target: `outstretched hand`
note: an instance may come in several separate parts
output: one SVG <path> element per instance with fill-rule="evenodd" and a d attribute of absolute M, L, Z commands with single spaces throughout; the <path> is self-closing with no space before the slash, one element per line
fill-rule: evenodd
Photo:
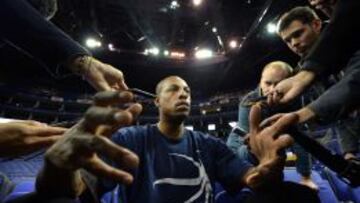
<path fill-rule="evenodd" d="M 6 123 L 0 124 L 0 157 L 5 156 L 17 156 L 22 155 L 33 152 L 42 148 L 47 147 L 54 143 L 61 138 L 61 136 L 66 130 L 65 128 L 55 127 L 51 127 L 46 124 L 35 121 L 28 120 L 26 121 L 17 121 Z"/>
<path fill-rule="evenodd" d="M 70 69 L 79 74 L 83 76 L 83 78 L 87 80 L 95 89 L 99 91 L 122 90 L 127 90 L 128 88 L 125 82 L 123 72 L 108 64 L 102 62 L 92 57 L 88 56 L 79 56 L 72 61 L 69 65 Z"/>
<path fill-rule="evenodd" d="M 131 93 L 125 91 L 121 92 L 110 91 L 98 93 L 95 97 L 95 104 L 87 110 L 83 119 L 76 125 L 66 132 L 62 139 L 55 143 L 46 153 L 46 159 L 48 163 L 54 166 L 58 169 L 75 172 L 78 169 L 82 168 L 98 176 L 113 179 L 119 182 L 127 184 L 132 183 L 133 177 L 128 173 L 123 170 L 115 168 L 107 164 L 99 158 L 99 154 L 114 161 L 125 169 L 133 168 L 137 166 L 139 161 L 137 155 L 127 149 L 112 142 L 108 137 L 112 135 L 112 132 L 120 127 L 131 124 L 135 118 L 139 115 L 142 109 L 141 104 L 133 104 L 123 110 L 111 106 L 121 103 L 126 103 L 132 101 L 133 97 Z"/>
<path fill-rule="evenodd" d="M 256 188 L 264 184 L 272 181 L 277 180 L 281 177 L 282 172 L 285 162 L 285 157 L 279 155 L 281 151 L 293 144 L 293 139 L 289 135 L 283 134 L 285 129 L 294 123 L 298 119 L 296 114 L 287 115 L 277 120 L 273 125 L 263 128 L 260 127 L 261 115 L 261 107 L 258 105 L 254 105 L 250 112 L 250 119 L 249 117 L 250 127 L 249 144 L 250 150 L 256 157 L 259 161 L 259 165 L 255 169 L 246 179 L 246 183 L 251 187 Z"/>
<path fill-rule="evenodd" d="M 293 100 L 303 93 L 305 90 L 312 82 L 315 78 L 315 74 L 313 72 L 307 71 L 300 71 L 297 75 L 290 77 L 279 82 L 274 89 L 274 90 L 269 93 L 267 101 L 269 105 L 278 104 L 282 104 L 287 103 Z"/>

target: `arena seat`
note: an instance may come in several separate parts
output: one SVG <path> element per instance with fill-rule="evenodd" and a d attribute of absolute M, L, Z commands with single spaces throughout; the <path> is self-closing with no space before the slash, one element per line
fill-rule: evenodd
<path fill-rule="evenodd" d="M 245 189 L 235 195 L 231 195 L 226 192 L 222 187 L 220 184 L 216 184 L 214 189 L 215 193 L 215 202 L 218 203 L 238 203 L 244 201 L 244 200 L 247 196 L 251 194 L 251 192 L 249 189 Z M 322 179 L 318 172 L 314 171 L 312 171 L 312 177 L 314 181 L 319 187 L 319 196 L 322 203 L 338 203 L 338 200 L 335 195 L 329 184 L 326 180 Z M 287 167 L 284 171 L 285 181 L 299 182 L 300 178 L 300 175 L 296 172 L 295 168 L 289 167 Z"/>
<path fill-rule="evenodd" d="M 13 191 L 5 198 L 4 202 L 9 201 L 26 194 L 34 191 L 35 189 L 35 179 L 31 180 L 29 180 L 21 182 L 15 185 L 15 187 Z"/>
<path fill-rule="evenodd" d="M 360 187 L 354 188 L 351 187 L 342 181 L 336 174 L 336 173 L 327 168 L 324 168 L 323 172 L 326 177 L 328 180 L 335 193 L 340 201 L 352 201 L 356 203 L 360 203 Z"/>
<path fill-rule="evenodd" d="M 319 192 L 318 192 L 320 199 L 322 203 L 338 203 L 338 200 L 328 181 L 325 180 L 321 178 L 320 174 L 316 171 L 312 170 L 312 174 L 311 176 L 314 182 L 318 185 L 319 189 Z M 286 181 L 299 182 L 300 180 L 300 175 L 296 172 L 295 168 L 289 167 L 284 170 L 284 174 L 285 178 Z"/>
<path fill-rule="evenodd" d="M 358 203 L 360 203 L 360 187 L 355 188 L 351 189 L 351 195 L 353 202 Z"/>

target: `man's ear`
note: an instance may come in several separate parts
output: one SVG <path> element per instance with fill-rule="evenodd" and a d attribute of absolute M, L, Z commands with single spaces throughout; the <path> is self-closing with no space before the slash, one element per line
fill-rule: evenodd
<path fill-rule="evenodd" d="M 156 107 L 159 107 L 159 100 L 157 96 L 154 100 L 154 103 Z"/>
<path fill-rule="evenodd" d="M 322 28 L 322 21 L 319 19 L 315 19 L 311 22 L 313 23 L 311 24 L 314 30 L 318 33 L 320 33 Z"/>

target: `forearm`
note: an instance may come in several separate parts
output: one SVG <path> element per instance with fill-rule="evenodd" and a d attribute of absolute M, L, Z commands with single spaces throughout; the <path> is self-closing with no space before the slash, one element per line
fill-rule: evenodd
<path fill-rule="evenodd" d="M 54 68 L 58 65 L 62 64 L 71 59 L 79 55 L 91 54 L 62 31 L 50 22 L 46 21 L 42 15 L 41 15 L 25 1 L 21 0 L 2 0 L 0 3 L 0 20 L 1 18 L 0 38 L 2 38 L 6 41 L 23 50 L 32 56 L 41 61 L 49 67 Z"/>
<path fill-rule="evenodd" d="M 38 175 L 36 182 L 36 190 L 39 195 L 47 197 L 66 197 L 75 198 L 80 196 L 85 190 L 86 186 L 81 177 L 80 170 L 73 171 L 71 170 L 61 169 L 57 167 L 49 160 L 45 160 L 44 166 Z"/>
<path fill-rule="evenodd" d="M 316 116 L 315 112 L 310 108 L 308 107 L 304 107 L 299 110 L 295 112 L 298 115 L 299 119 L 298 118 L 298 123 L 302 123 L 308 121 Z"/>
<path fill-rule="evenodd" d="M 302 65 L 303 69 L 312 71 L 318 75 L 320 75 L 335 73 L 341 69 L 352 55 L 360 46 L 360 38 L 358 37 L 360 33 L 360 22 L 353 20 L 355 19 L 359 19 L 360 15 L 359 11 L 360 7 L 360 1 L 354 0 L 342 0 L 337 2 L 335 10 L 330 22 L 321 35 L 312 49 L 312 50 L 305 59 Z"/>
<path fill-rule="evenodd" d="M 346 76 L 340 81 L 329 89 L 317 99 L 309 104 L 308 106 L 316 115 L 325 120 L 335 120 L 345 115 L 354 109 L 360 107 L 360 94 L 359 90 L 360 86 L 360 68 L 359 70 L 355 70 L 350 74 Z"/>

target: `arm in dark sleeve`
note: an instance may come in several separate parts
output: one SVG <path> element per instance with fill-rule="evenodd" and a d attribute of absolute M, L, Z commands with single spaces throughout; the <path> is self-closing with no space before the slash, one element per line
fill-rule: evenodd
<path fill-rule="evenodd" d="M 213 149 L 213 156 L 215 161 L 216 169 L 216 180 L 220 182 L 225 189 L 229 192 L 234 192 L 240 189 L 245 186 L 243 181 L 245 174 L 254 166 L 246 160 L 239 157 L 228 148 L 223 142 L 217 139 L 210 137 L 209 138 L 211 141 L 211 146 L 208 147 Z"/>
<path fill-rule="evenodd" d="M 239 109 L 239 118 L 238 123 L 239 127 L 245 131 L 245 132 L 249 132 L 249 114 L 251 106 L 246 106 L 242 104 L 240 104 Z"/>
<path fill-rule="evenodd" d="M 46 21 L 43 16 L 39 13 L 24 0 L 0 0 L 0 20 L 1 24 L 0 29 L 0 38 L 24 51 L 53 69 L 60 65 L 79 55 L 89 55 L 91 54 L 62 31 L 50 22 Z"/>
<path fill-rule="evenodd" d="M 358 69 L 353 69 L 341 80 L 336 84 L 329 89 L 317 99 L 311 103 L 308 106 L 315 114 L 323 119 L 328 120 L 335 120 L 345 115 L 354 109 L 360 106 L 360 68 L 356 68 Z M 358 67 L 360 67 L 360 60 L 357 64 Z"/>
<path fill-rule="evenodd" d="M 302 68 L 313 72 L 318 75 L 329 74 L 338 72 L 341 68 L 345 67 L 345 65 L 354 53 L 354 52 L 360 48 L 360 1 L 356 0 L 341 0 L 338 1 L 333 15 L 328 26 L 325 28 L 317 42 L 314 46 L 311 51 L 302 64 Z"/>
<path fill-rule="evenodd" d="M 237 153 L 238 149 L 244 145 L 244 138 L 238 133 L 237 133 L 235 129 L 237 129 L 240 131 L 248 133 L 248 116 L 250 108 L 251 107 L 248 107 L 242 106 L 240 103 L 239 108 L 239 117 L 238 124 L 235 128 L 234 127 L 230 133 L 226 142 L 226 145 L 235 153 Z"/>

